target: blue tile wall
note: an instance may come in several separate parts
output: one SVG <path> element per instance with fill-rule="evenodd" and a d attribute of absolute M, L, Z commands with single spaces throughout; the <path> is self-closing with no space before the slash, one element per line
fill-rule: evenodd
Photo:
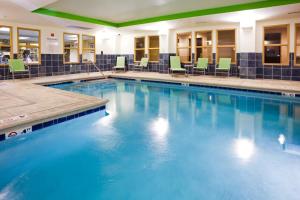
<path fill-rule="evenodd" d="M 95 72 L 98 70 L 93 65 L 87 66 L 87 64 L 81 62 L 82 58 L 80 54 L 80 63 L 76 64 L 63 64 L 63 54 L 41 54 L 41 65 L 30 65 L 30 71 L 31 77 L 46 76 L 51 76 L 69 74 L 82 73 L 90 71 Z M 112 68 L 116 63 L 117 56 L 126 56 L 126 66 L 133 63 L 133 54 L 112 55 L 106 54 L 96 54 L 96 61 L 95 65 L 99 68 L 104 71 L 112 70 Z M 0 80 L 12 79 L 12 75 L 9 71 L 8 65 L 0 68 Z M 28 78 L 28 73 L 16 73 L 14 78 Z M 14 57 L 17 58 L 17 56 L 15 53 Z"/>
<path fill-rule="evenodd" d="M 237 53 L 237 64 L 232 66 L 230 74 L 232 76 L 238 76 L 241 78 L 248 78 L 252 79 L 256 78 L 267 79 L 293 80 L 298 81 L 300 80 L 300 68 L 293 66 L 294 60 L 294 53 L 290 53 L 290 61 L 288 66 L 262 65 L 262 53 L 244 52 L 242 53 Z M 88 66 L 83 63 L 68 65 L 70 64 L 63 64 L 63 54 L 41 54 L 41 65 L 32 65 L 30 68 L 31 77 L 44 76 L 51 76 L 69 74 L 88 72 L 88 71 L 95 72 L 98 70 L 92 65 Z M 96 54 L 96 61 L 95 65 L 103 71 L 113 70 L 112 68 L 116 63 L 117 56 L 125 56 L 127 69 L 131 71 L 130 65 L 134 63 L 134 54 Z M 163 73 L 168 73 L 170 64 L 170 56 L 175 56 L 175 53 L 161 53 L 160 56 L 159 62 L 149 62 L 149 71 Z M 12 79 L 12 75 L 9 71 L 8 66 L 0 67 L 0 80 Z M 207 75 L 214 75 L 216 62 L 216 54 L 213 52 L 213 63 L 209 65 Z M 29 73 L 19 73 L 15 74 L 15 78 L 27 78 Z M 192 54 L 192 62 L 194 63 L 195 54 Z M 17 57 L 16 53 L 13 57 Z M 81 61 L 81 54 L 80 59 Z"/>
<path fill-rule="evenodd" d="M 240 56 L 240 78 L 248 78 L 253 79 L 257 78 L 266 79 L 289 80 L 300 80 L 300 69 L 296 68 L 295 69 L 293 65 L 294 61 L 294 53 L 290 53 L 290 58 L 289 65 L 285 66 L 286 65 L 263 65 L 262 60 L 262 53 L 255 53 L 249 52 L 251 53 L 241 53 Z"/>
<path fill-rule="evenodd" d="M 239 64 L 238 62 L 238 66 L 240 66 L 239 73 L 240 78 L 256 79 L 254 78 L 256 78 L 257 69 L 256 71 L 257 63 L 257 59 L 259 59 L 259 57 L 257 57 L 256 53 L 250 52 L 242 52 L 238 58 Z"/>
<path fill-rule="evenodd" d="M 267 79 L 287 80 L 292 80 L 299 81 L 300 79 L 300 68 L 294 67 L 294 53 L 290 53 L 289 65 L 263 65 L 262 60 L 262 53 L 256 53 L 256 78 Z"/>
<path fill-rule="evenodd" d="M 170 64 L 170 56 L 176 56 L 176 54 L 174 53 L 161 53 L 160 56 L 159 64 L 158 68 L 158 72 L 161 73 L 167 73 L 169 72 Z"/>

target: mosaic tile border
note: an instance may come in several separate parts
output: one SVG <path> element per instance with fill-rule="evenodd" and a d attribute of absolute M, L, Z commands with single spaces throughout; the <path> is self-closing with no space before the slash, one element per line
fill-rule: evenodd
<path fill-rule="evenodd" d="M 70 115 L 64 116 L 65 117 L 60 117 L 55 119 L 40 123 L 31 125 L 31 127 L 27 127 L 23 129 L 28 129 L 28 131 L 32 132 L 45 128 L 58 124 L 71 120 L 84 116 L 90 114 L 100 111 L 105 110 L 106 108 L 105 104 L 104 106 L 101 106 L 91 109 Z M 8 139 L 10 138 L 6 138 L 6 136 L 17 131 L 15 130 L 7 134 L 1 134 L 0 137 L 0 141 L 3 141 Z M 26 130 L 25 133 L 27 133 Z"/>
<path fill-rule="evenodd" d="M 283 96 L 283 94 L 282 92 L 268 91 L 252 89 L 247 89 L 237 88 L 218 86 L 214 86 L 198 84 L 189 84 L 189 83 L 184 86 L 196 87 L 209 88 L 211 88 L 220 89 L 236 91 L 252 92 L 256 93 L 265 94 L 271 94 L 281 96 Z M 172 82 L 157 80 L 159 81 L 151 80 L 139 80 L 142 82 L 158 83 L 176 85 L 182 85 L 182 83 L 180 82 Z M 134 78 L 129 78 L 115 77 L 111 78 L 114 79 L 127 80 L 134 81 L 138 81 Z M 295 96 L 296 98 L 300 97 L 300 94 L 296 93 Z"/>

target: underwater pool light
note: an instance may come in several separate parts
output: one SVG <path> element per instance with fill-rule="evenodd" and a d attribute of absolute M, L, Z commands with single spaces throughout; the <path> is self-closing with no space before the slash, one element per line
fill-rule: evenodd
<path fill-rule="evenodd" d="M 283 150 L 285 150 L 286 146 L 286 139 L 284 135 L 282 134 L 280 134 L 278 138 L 278 140 L 280 144 L 281 145 Z"/>

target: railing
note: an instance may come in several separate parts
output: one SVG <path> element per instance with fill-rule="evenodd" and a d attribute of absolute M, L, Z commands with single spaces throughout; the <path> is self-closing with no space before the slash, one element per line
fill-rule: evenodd
<path fill-rule="evenodd" d="M 89 74 L 94 71 L 94 72 L 98 71 L 104 77 L 106 77 L 101 69 L 94 63 L 90 61 L 87 61 L 89 62 L 78 64 L 74 64 L 64 65 L 53 67 L 48 72 L 48 66 L 34 65 L 29 65 L 29 63 L 27 67 L 30 72 L 31 78 L 41 77 L 50 76 L 65 75 L 79 73 L 87 73 Z M 3 80 L 13 79 L 13 75 L 9 70 L 8 66 L 4 66 L 2 71 L 0 71 L 0 81 Z M 16 79 L 23 78 L 28 78 L 29 76 L 28 72 L 27 71 L 25 72 L 19 72 L 15 74 L 16 78 Z M 67 65 L 68 66 L 68 70 L 66 70 Z M 54 68 L 56 68 L 56 71 L 54 71 Z"/>
<path fill-rule="evenodd" d="M 89 61 L 85 64 L 87 64 L 88 71 L 88 75 L 90 72 L 90 70 L 91 64 L 95 69 L 96 67 L 97 71 L 101 73 L 103 77 L 104 76 L 105 77 L 104 73 L 102 71 L 94 62 L 90 61 Z"/>

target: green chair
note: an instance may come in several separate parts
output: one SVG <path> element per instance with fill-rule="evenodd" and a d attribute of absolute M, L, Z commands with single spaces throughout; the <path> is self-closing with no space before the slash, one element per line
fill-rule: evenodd
<path fill-rule="evenodd" d="M 217 71 L 227 71 L 228 76 L 228 78 L 230 74 L 231 62 L 231 58 L 221 58 L 220 57 L 218 66 L 216 66 L 215 71 L 215 77 L 217 73 Z"/>
<path fill-rule="evenodd" d="M 194 75 L 194 71 L 199 71 L 197 70 L 202 71 L 203 71 L 203 72 L 205 76 L 205 73 L 208 68 L 208 58 L 198 58 L 198 61 L 196 66 L 194 67 L 193 68 L 193 73 Z"/>
<path fill-rule="evenodd" d="M 123 56 L 119 56 L 118 58 L 117 56 L 117 61 L 116 66 L 113 67 L 113 68 L 115 71 L 120 70 L 124 70 L 125 71 L 126 70 L 125 65 L 125 57 Z"/>
<path fill-rule="evenodd" d="M 142 58 L 139 64 L 132 65 L 134 66 L 134 69 L 138 69 L 142 71 L 143 69 L 147 68 L 148 70 L 148 63 L 149 59 L 147 58 Z"/>
<path fill-rule="evenodd" d="M 21 59 L 9 59 L 8 63 L 9 65 L 9 69 L 12 74 L 13 80 L 15 77 L 15 73 L 24 72 L 28 72 L 29 78 L 31 78 L 30 70 L 26 68 L 24 61 Z"/>
<path fill-rule="evenodd" d="M 170 56 L 170 67 L 169 72 L 170 70 L 172 77 L 174 73 L 184 73 L 185 76 L 187 76 L 186 69 L 182 68 L 181 66 L 180 57 L 178 56 Z"/>

